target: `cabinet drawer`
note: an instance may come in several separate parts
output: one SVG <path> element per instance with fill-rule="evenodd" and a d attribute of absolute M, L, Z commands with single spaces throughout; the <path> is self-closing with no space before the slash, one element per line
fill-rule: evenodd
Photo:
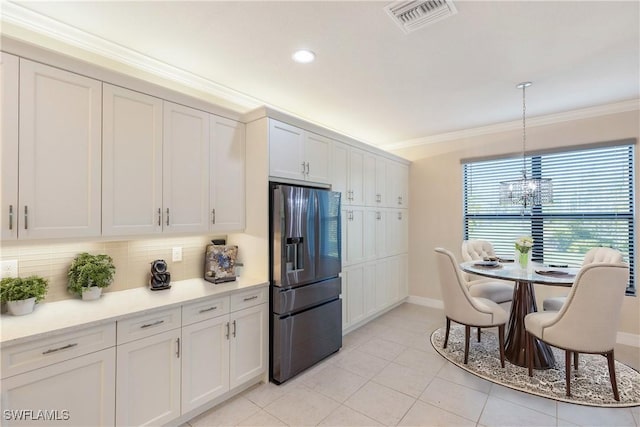
<path fill-rule="evenodd" d="M 182 306 L 182 325 L 186 325 L 220 316 L 229 313 L 229 297 L 222 297 L 224 298 L 209 299 Z"/>
<path fill-rule="evenodd" d="M 1 353 L 2 378 L 8 377 L 72 358 L 114 346 L 116 342 L 116 326 L 115 322 L 81 330 L 4 348 Z"/>
<path fill-rule="evenodd" d="M 177 328 L 181 327 L 181 307 L 160 311 L 123 320 L 117 322 L 117 345 L 150 336 Z"/>
<path fill-rule="evenodd" d="M 230 310 L 231 312 L 258 305 L 263 303 L 268 302 L 268 287 L 263 287 L 251 290 L 232 295 L 230 297 Z"/>

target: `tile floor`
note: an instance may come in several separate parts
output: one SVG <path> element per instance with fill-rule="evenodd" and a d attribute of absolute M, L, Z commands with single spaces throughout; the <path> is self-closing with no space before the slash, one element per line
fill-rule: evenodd
<path fill-rule="evenodd" d="M 336 354 L 281 386 L 260 384 L 190 421 L 184 426 L 450 426 L 454 425 L 475 426 L 640 426 L 640 407 L 619 409 L 589 407 L 558 402 L 502 387 L 470 374 L 447 361 L 434 351 L 429 340 L 430 332 L 444 324 L 442 310 L 405 303 L 344 337 L 342 349 Z M 640 351 L 636 348 L 616 349 L 618 358 L 638 370 L 640 363 Z"/>

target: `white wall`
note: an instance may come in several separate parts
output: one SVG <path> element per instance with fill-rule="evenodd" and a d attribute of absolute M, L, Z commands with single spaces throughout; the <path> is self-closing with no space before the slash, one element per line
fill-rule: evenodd
<path fill-rule="evenodd" d="M 511 153 L 517 156 L 521 154 L 522 135 L 520 130 L 514 130 L 396 150 L 395 153 L 412 161 L 410 179 L 411 204 L 410 209 L 410 250 L 409 293 L 413 296 L 437 300 L 441 299 L 433 248 L 440 246 L 450 249 L 460 258 L 460 245 L 463 238 L 462 205 L 462 179 L 461 160 L 465 159 L 498 156 Z M 633 138 L 637 141 L 640 136 L 640 112 L 636 111 L 620 113 L 535 127 L 527 127 L 527 152 L 570 147 L 615 140 Z M 634 297 L 625 297 L 619 331 L 636 335 L 640 335 L 640 296 Z M 550 291 L 550 287 L 536 286 L 538 301 L 557 289 Z M 639 163 L 640 154 L 636 152 L 635 163 L 636 171 L 640 170 Z M 636 184 L 635 188 L 636 206 L 640 206 Z M 636 251 L 635 266 L 640 265 Z"/>

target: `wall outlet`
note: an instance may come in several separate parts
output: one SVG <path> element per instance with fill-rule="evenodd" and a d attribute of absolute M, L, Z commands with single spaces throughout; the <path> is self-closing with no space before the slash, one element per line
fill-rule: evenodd
<path fill-rule="evenodd" d="M 181 262 L 182 260 L 182 247 L 173 247 L 172 252 L 172 261 L 175 262 Z"/>
<path fill-rule="evenodd" d="M 18 273 L 18 260 L 7 260 L 1 262 L 0 267 L 0 278 L 13 278 L 17 277 Z"/>

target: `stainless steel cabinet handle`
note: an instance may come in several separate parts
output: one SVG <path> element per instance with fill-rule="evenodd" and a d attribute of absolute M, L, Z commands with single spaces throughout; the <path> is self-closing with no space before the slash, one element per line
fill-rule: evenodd
<path fill-rule="evenodd" d="M 12 230 L 13 228 L 13 206 L 11 205 L 9 205 L 9 230 Z"/>
<path fill-rule="evenodd" d="M 177 338 L 176 341 L 176 357 L 179 358 L 180 358 L 180 338 Z"/>
<path fill-rule="evenodd" d="M 233 337 L 236 337 L 236 330 L 237 326 L 236 324 L 236 320 L 234 320 L 233 323 Z"/>
<path fill-rule="evenodd" d="M 377 203 L 381 203 L 381 194 L 377 194 L 376 197 L 376 201 Z"/>
<path fill-rule="evenodd" d="M 380 212 L 376 212 L 376 218 L 377 220 L 381 220 L 381 214 Z"/>
<path fill-rule="evenodd" d="M 229 339 L 230 335 L 230 326 L 228 321 L 226 324 L 226 339 Z"/>
<path fill-rule="evenodd" d="M 213 209 L 212 210 L 212 224 L 215 224 L 216 218 L 215 212 L 215 208 Z"/>
<path fill-rule="evenodd" d="M 28 229 L 28 207 L 26 204 L 24 207 L 24 226 L 25 230 Z"/>
<path fill-rule="evenodd" d="M 243 299 L 243 301 L 246 301 L 244 302 L 248 301 L 253 300 L 258 298 L 258 296 L 256 295 L 249 297 Z"/>
<path fill-rule="evenodd" d="M 306 162 L 306 175 L 309 176 L 310 170 L 310 166 L 309 162 Z"/>
<path fill-rule="evenodd" d="M 158 208 L 157 215 L 158 213 L 158 226 L 161 226 L 161 216 L 162 218 L 161 208 Z"/>
<path fill-rule="evenodd" d="M 402 220 L 402 212 L 398 212 L 398 220 Z"/>
<path fill-rule="evenodd" d="M 400 195 L 398 198 L 398 205 L 402 205 L 402 198 Z"/>
<path fill-rule="evenodd" d="M 201 314 L 207 312 L 212 311 L 217 309 L 217 306 L 214 306 L 204 309 L 199 310 L 199 314 Z"/>
<path fill-rule="evenodd" d="M 156 326 L 160 324 L 164 323 L 164 320 L 159 320 L 149 324 L 145 324 L 139 327 L 142 329 L 154 326 Z"/>
<path fill-rule="evenodd" d="M 169 226 L 170 224 L 170 211 L 168 207 L 166 210 L 166 225 Z"/>
<path fill-rule="evenodd" d="M 304 161 L 300 164 L 302 165 L 302 171 L 301 171 L 304 176 L 306 173 L 306 163 Z"/>
<path fill-rule="evenodd" d="M 78 345 L 77 343 L 72 343 L 61 347 L 47 350 L 47 351 L 42 352 L 43 355 L 45 355 L 59 351 L 68 349 L 74 347 Z"/>

